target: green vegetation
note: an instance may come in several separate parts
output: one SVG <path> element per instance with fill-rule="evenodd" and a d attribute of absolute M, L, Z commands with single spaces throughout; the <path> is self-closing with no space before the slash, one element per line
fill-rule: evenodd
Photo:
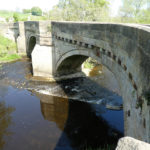
<path fill-rule="evenodd" d="M 0 53 L 5 53 L 7 51 L 11 50 L 16 51 L 16 46 L 15 42 L 14 42 L 9 39 L 4 37 L 5 36 L 0 35 Z"/>
<path fill-rule="evenodd" d="M 59 1 L 58 5 L 53 8 L 50 12 L 49 16 L 51 20 L 59 20 L 76 21 L 102 21 L 105 19 L 103 18 L 108 18 L 109 13 L 108 6 L 109 2 L 106 0 L 59 0 Z"/>
<path fill-rule="evenodd" d="M 14 22 L 20 21 L 19 20 L 19 15 L 16 13 L 13 14 Z"/>
<path fill-rule="evenodd" d="M 30 13 L 24 13 L 24 10 L 23 13 L 19 12 L 6 11 L 0 10 L 0 17 L 1 17 L 5 18 L 6 22 L 8 22 L 13 19 L 15 21 L 13 22 L 20 21 L 28 21 L 29 20 L 34 21 L 43 20 L 47 20 L 47 17 L 45 16 L 37 16 L 33 15 Z"/>
<path fill-rule="evenodd" d="M 106 22 L 133 23 L 138 23 L 149 24 L 150 22 L 150 0 L 122 0 L 122 5 L 119 10 L 118 14 L 116 17 L 112 17 L 111 14 L 110 9 L 110 5 L 109 5 L 111 1 L 113 2 L 113 0 L 63 0 L 59 0 L 59 3 L 50 11 L 49 15 L 49 19 L 52 20 L 57 20 L 76 21 L 91 21 Z"/>
<path fill-rule="evenodd" d="M 120 22 L 124 22 L 139 23 L 143 23 L 147 24 L 150 23 L 150 0 L 122 0 L 123 2 L 123 4 L 121 8 L 120 9 Z"/>
<path fill-rule="evenodd" d="M 6 62 L 13 61 L 21 58 L 20 57 L 18 54 L 7 54 L 1 57 L 0 58 L 0 62 Z"/>
<path fill-rule="evenodd" d="M 42 10 L 38 7 L 32 7 L 31 10 L 32 15 L 39 16 L 43 15 L 42 14 Z"/>
<path fill-rule="evenodd" d="M 110 2 L 113 2 L 113 0 L 59 0 L 58 4 L 48 11 L 43 11 L 38 7 L 33 7 L 30 9 L 23 9 L 22 13 L 20 12 L 14 12 L 10 11 L 0 10 L 0 17 L 6 18 L 4 19 L 9 22 L 13 17 L 15 22 L 18 21 L 23 21 L 32 20 L 30 21 L 39 20 L 44 20 L 75 21 L 89 21 L 108 22 L 129 23 L 136 23 L 149 24 L 150 22 L 150 0 L 122 0 L 122 5 L 119 10 L 118 15 L 114 17 L 112 15 L 111 17 L 110 5 L 111 7 Z"/>
<path fill-rule="evenodd" d="M 89 57 L 83 64 L 85 69 L 86 68 L 91 69 L 97 65 L 98 65 L 97 61 Z"/>
<path fill-rule="evenodd" d="M 17 54 L 17 50 L 16 43 L 7 38 L 3 37 L 5 36 L 0 35 L 0 62 L 10 61 L 15 60 L 20 58 L 21 57 Z"/>

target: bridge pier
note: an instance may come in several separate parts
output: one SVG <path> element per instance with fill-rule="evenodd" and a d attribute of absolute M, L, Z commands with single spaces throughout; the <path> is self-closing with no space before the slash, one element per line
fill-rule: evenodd
<path fill-rule="evenodd" d="M 32 64 L 33 72 L 33 76 L 46 77 L 53 77 L 53 58 L 54 60 L 53 53 L 53 47 L 49 46 L 43 46 L 36 44 L 33 50 L 31 55 L 32 57 Z"/>
<path fill-rule="evenodd" d="M 19 30 L 19 35 L 17 39 L 17 41 L 18 53 L 22 54 L 26 54 L 26 38 L 25 33 L 24 22 L 18 22 Z"/>

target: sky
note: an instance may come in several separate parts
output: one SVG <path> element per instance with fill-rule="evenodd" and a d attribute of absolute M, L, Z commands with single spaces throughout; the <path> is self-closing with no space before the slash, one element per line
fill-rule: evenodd
<path fill-rule="evenodd" d="M 57 4 L 59 0 L 4 0 L 1 2 L 0 9 L 1 10 L 15 10 L 20 11 L 25 8 L 28 8 L 29 9 L 33 7 L 33 6 L 37 6 L 41 8 L 41 9 L 45 11 L 50 10 L 53 6 Z M 121 0 L 110 0 L 111 2 L 112 16 L 118 15 L 117 14 L 118 9 L 121 4 Z"/>
<path fill-rule="evenodd" d="M 1 2 L 0 9 L 1 10 L 20 10 L 26 8 L 30 9 L 31 8 L 34 6 L 38 6 L 39 7 L 43 10 L 50 10 L 53 6 L 57 4 L 59 0 L 4 0 Z"/>
<path fill-rule="evenodd" d="M 118 11 L 120 6 L 122 5 L 122 1 L 120 0 L 112 0 L 110 1 L 111 15 L 113 16 L 117 16 Z"/>

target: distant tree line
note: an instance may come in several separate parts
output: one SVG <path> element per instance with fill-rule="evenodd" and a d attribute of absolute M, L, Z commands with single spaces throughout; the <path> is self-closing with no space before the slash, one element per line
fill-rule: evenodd
<path fill-rule="evenodd" d="M 38 7 L 33 7 L 30 9 L 23 9 L 23 13 L 25 14 L 30 13 L 33 15 L 38 16 L 42 16 L 42 9 Z"/>
<path fill-rule="evenodd" d="M 50 19 L 55 20 L 61 20 L 72 21 L 70 20 L 79 21 L 102 21 L 105 17 L 105 19 L 108 18 L 109 12 L 109 1 L 107 0 L 59 0 L 58 6 L 57 4 L 50 12 L 50 16 L 49 14 Z"/>
<path fill-rule="evenodd" d="M 109 22 L 118 22 L 141 23 L 150 24 L 150 0 L 121 0 L 122 4 L 117 15 L 115 17 L 111 15 L 111 7 L 110 3 L 114 1 L 115 0 L 59 0 L 58 4 L 55 6 L 50 10 L 46 12 L 42 11 L 42 9 L 38 7 L 33 7 L 30 9 L 23 9 L 23 11 L 21 14 L 17 12 L 13 13 L 13 18 L 16 23 L 16 21 L 37 20 L 50 20 L 71 21 L 88 21 Z M 1 13 L 0 11 L 0 15 L 4 16 L 8 12 L 3 11 Z M 9 12 L 8 18 L 10 18 L 10 14 L 13 12 Z"/>
<path fill-rule="evenodd" d="M 128 22 L 143 23 L 150 23 L 150 0 L 122 0 L 122 5 L 119 12 L 120 18 L 121 18 L 121 22 Z"/>
<path fill-rule="evenodd" d="M 110 9 L 110 2 L 113 2 L 113 0 L 59 0 L 59 2 L 49 13 L 49 19 L 54 20 L 61 20 L 72 21 L 70 20 L 77 21 L 88 21 L 115 22 L 126 22 L 145 23 L 150 23 L 150 0 L 122 0 L 122 4 L 116 17 L 112 17 Z"/>

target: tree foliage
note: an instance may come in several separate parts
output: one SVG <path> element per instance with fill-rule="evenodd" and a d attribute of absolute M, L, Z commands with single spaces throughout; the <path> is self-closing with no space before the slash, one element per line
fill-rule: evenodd
<path fill-rule="evenodd" d="M 18 13 L 15 12 L 13 15 L 14 22 L 15 22 L 19 21 L 19 17 Z"/>
<path fill-rule="evenodd" d="M 38 16 L 42 16 L 42 12 L 41 8 L 37 7 L 32 7 L 31 10 L 32 15 Z"/>
<path fill-rule="evenodd" d="M 108 2 L 107 0 L 59 0 L 59 1 L 58 5 L 54 7 L 52 11 L 50 11 L 50 16 L 52 20 L 62 20 L 71 21 L 69 20 L 78 21 L 99 21 L 103 20 L 107 18 L 109 13 L 108 8 L 109 3 Z"/>
<path fill-rule="evenodd" d="M 123 0 L 123 4 L 120 9 L 120 15 L 122 18 L 122 20 L 132 20 L 132 22 L 142 22 L 140 21 L 144 22 L 141 20 L 145 20 L 149 19 L 150 15 L 149 16 L 150 11 L 149 6 L 150 8 L 150 0 Z"/>

